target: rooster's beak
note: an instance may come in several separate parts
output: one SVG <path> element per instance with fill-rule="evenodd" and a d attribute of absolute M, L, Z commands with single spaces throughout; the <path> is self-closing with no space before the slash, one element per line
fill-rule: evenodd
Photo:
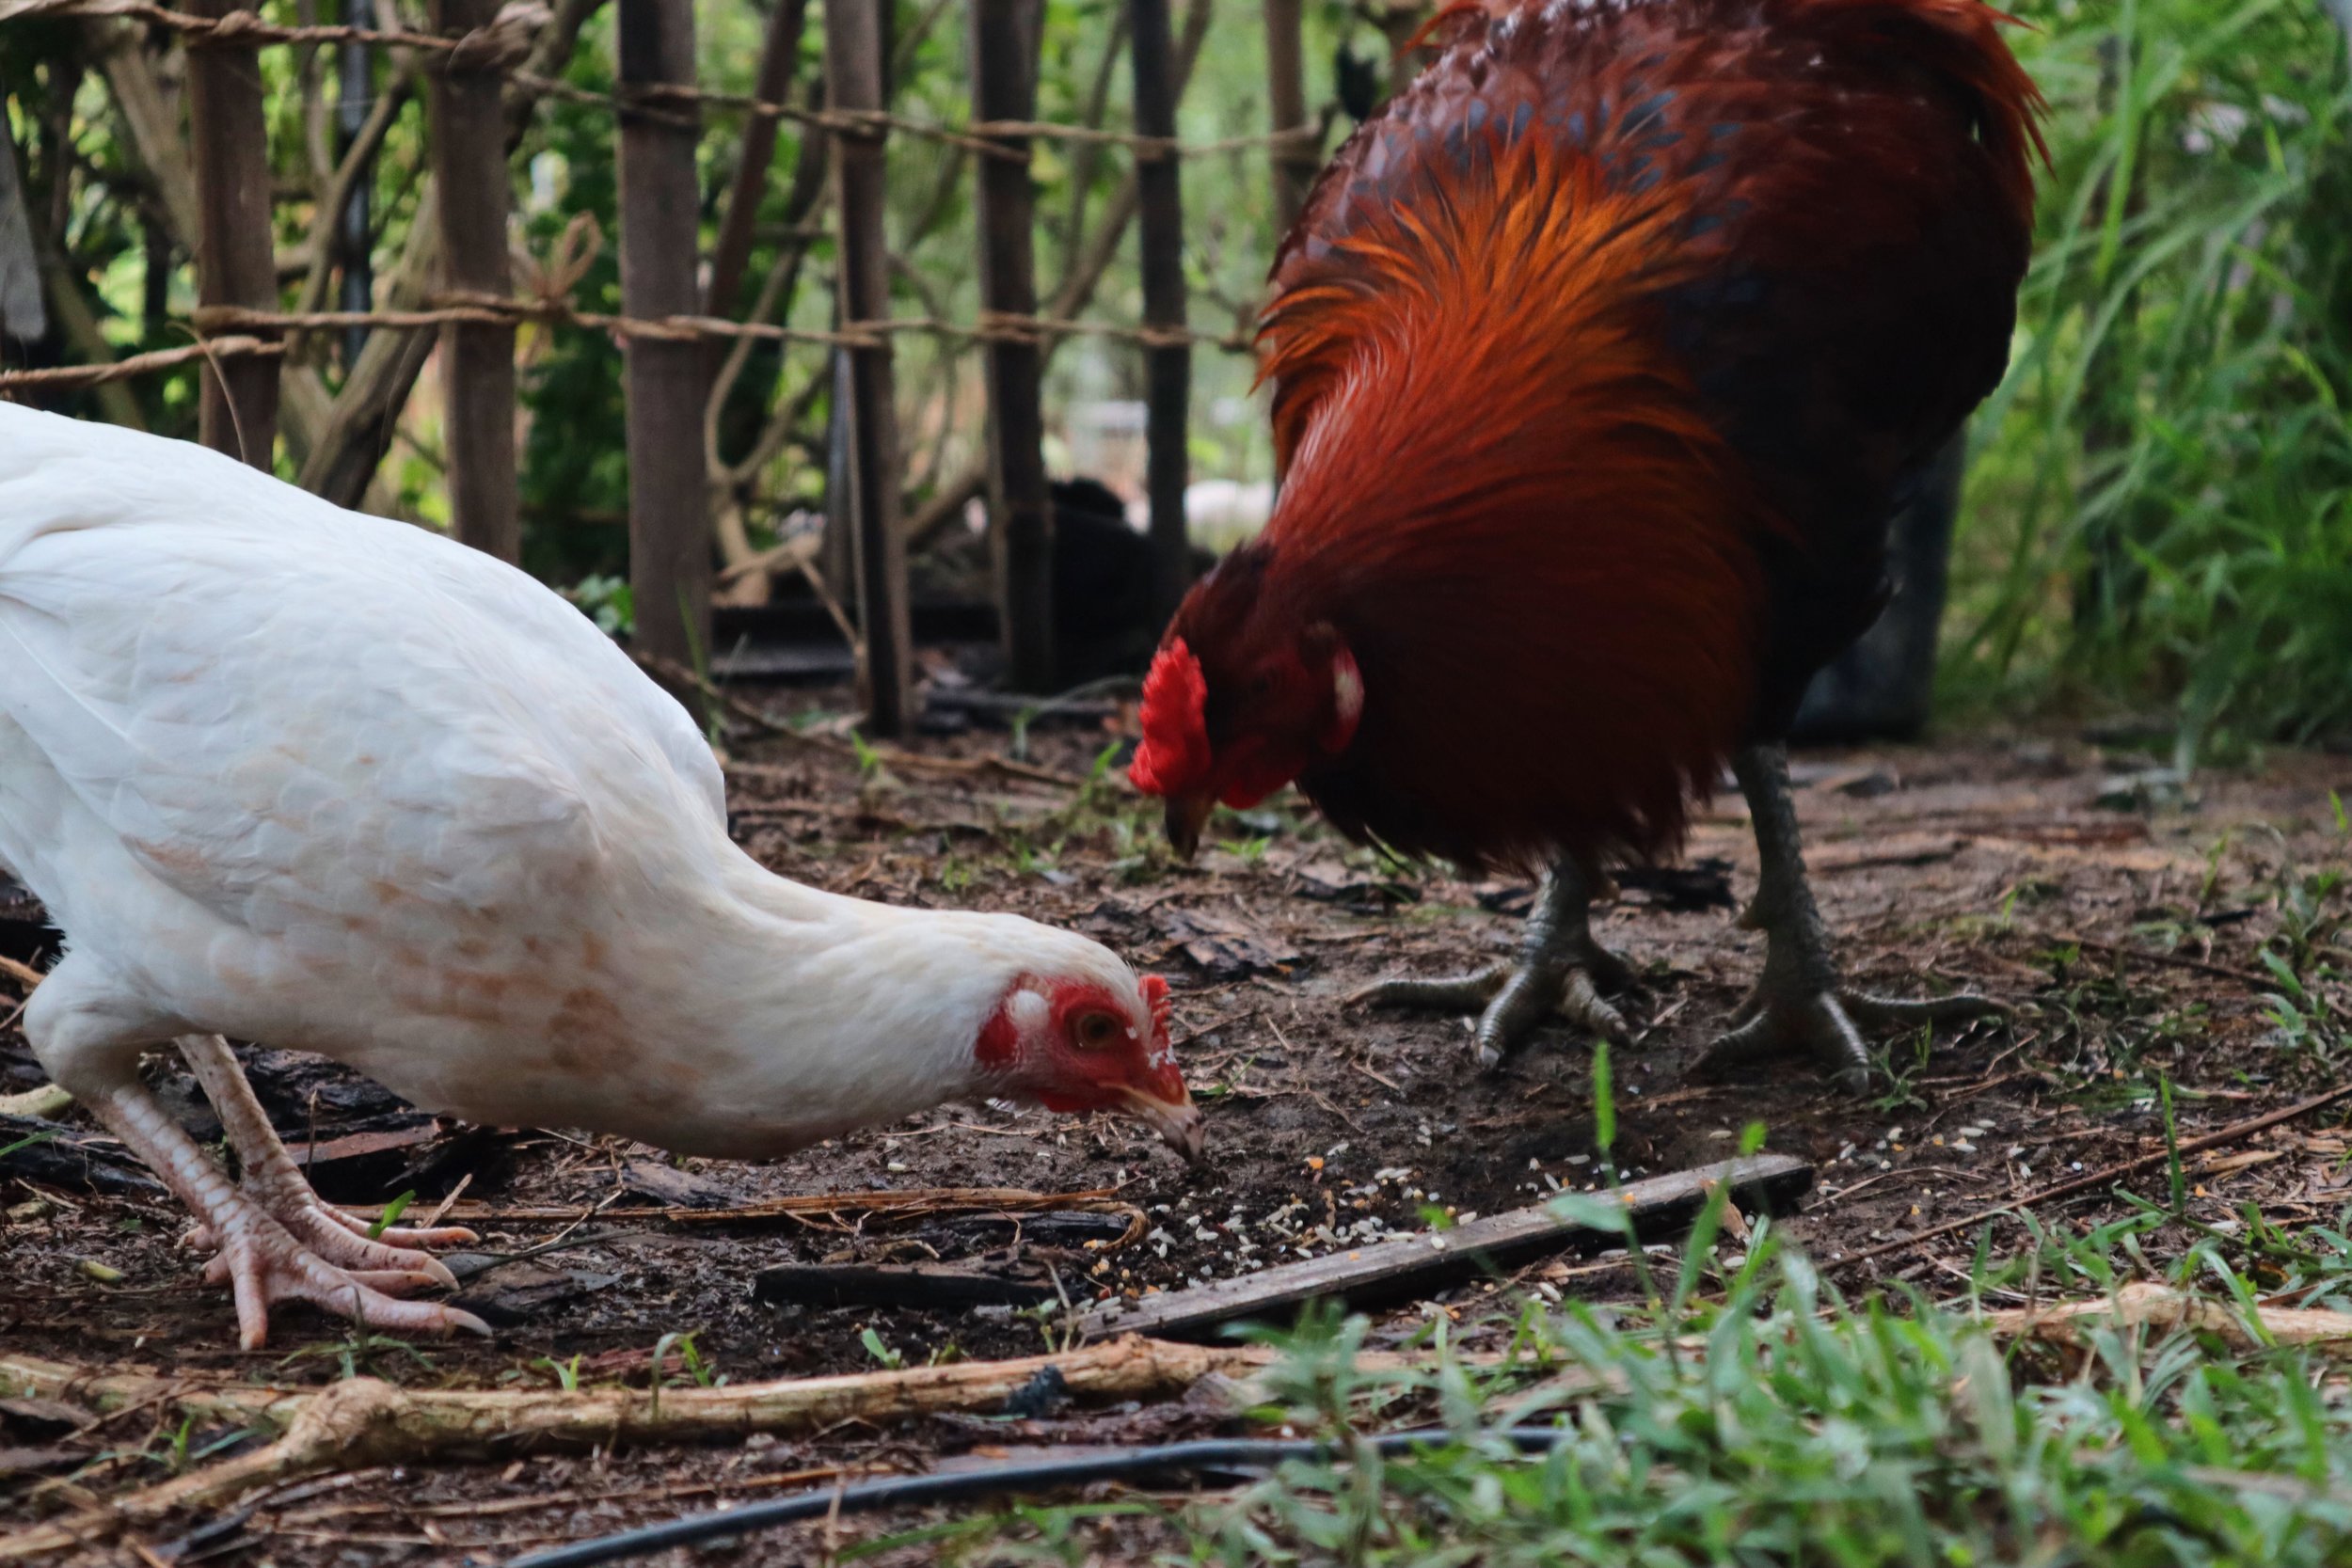
<path fill-rule="evenodd" d="M 1198 1163 L 1202 1157 L 1205 1142 L 1205 1120 L 1187 1092 L 1179 1089 L 1180 1099 L 1173 1101 L 1161 1100 L 1139 1089 L 1125 1090 L 1125 1112 L 1152 1127 L 1186 1163 Z"/>
<path fill-rule="evenodd" d="M 1215 806 L 1214 797 L 1205 794 L 1196 795 L 1179 795 L 1168 796 L 1165 810 L 1166 836 L 1180 857 L 1188 862 L 1196 854 L 1201 832 Z"/>

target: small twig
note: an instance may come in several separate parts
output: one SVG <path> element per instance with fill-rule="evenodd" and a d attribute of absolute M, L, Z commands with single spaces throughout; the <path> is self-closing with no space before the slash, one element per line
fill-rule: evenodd
<path fill-rule="evenodd" d="M 2177 1155 L 2182 1157 L 2226 1146 L 2352 1097 L 2352 1085 L 2346 1085 L 2294 1104 L 2178 1144 L 2177 1150 L 2162 1150 L 2063 1181 L 1965 1217 L 1937 1225 L 1906 1237 L 1875 1245 L 1827 1264 L 1828 1269 L 1842 1270 L 1883 1256 L 1905 1251 L 1936 1237 L 1973 1228 L 1996 1218 L 2104 1186 L 2127 1177 L 2162 1166 Z"/>
<path fill-rule="evenodd" d="M 2071 934 L 2060 933 L 2047 940 L 2148 964 L 2182 969 L 2260 988 L 2275 988 L 2280 984 L 2276 977 L 2189 958 L 2105 942 Z"/>

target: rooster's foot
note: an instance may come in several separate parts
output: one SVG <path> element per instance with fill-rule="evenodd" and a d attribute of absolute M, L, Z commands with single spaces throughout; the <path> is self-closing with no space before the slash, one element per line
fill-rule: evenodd
<path fill-rule="evenodd" d="M 1402 977 L 1377 982 L 1352 994 L 1346 1001 L 1461 1011 L 1484 1009 L 1473 1037 L 1479 1067 L 1491 1069 L 1515 1049 L 1548 1013 L 1556 1013 L 1581 1028 L 1620 1043 L 1629 1037 L 1626 1020 L 1601 994 L 1630 988 L 1634 976 L 1623 958 L 1597 944 L 1589 931 L 1589 879 L 1571 862 L 1563 860 L 1540 890 L 1520 959 L 1495 963 L 1467 975 L 1438 979 Z"/>
<path fill-rule="evenodd" d="M 1735 1026 L 1716 1041 L 1698 1064 L 1703 1072 L 1789 1054 L 1809 1053 L 1821 1062 L 1842 1092 L 1867 1093 L 1870 1076 L 1869 1054 L 1856 1022 L 1883 1025 L 1926 1024 L 2010 1013 L 2005 1004 L 1971 992 L 1918 1002 L 1876 996 L 1845 988 L 1831 952 L 1829 938 L 1805 877 L 1784 748 L 1774 744 L 1753 747 L 1736 755 L 1733 768 L 1750 806 L 1761 863 L 1758 890 L 1740 924 L 1766 931 L 1767 948 L 1763 975 L 1734 1020 Z"/>
<path fill-rule="evenodd" d="M 1767 996 L 1760 986 L 1740 1011 L 1742 1022 L 1713 1042 L 1697 1066 L 1703 1074 L 1794 1054 L 1810 1054 L 1820 1060 L 1840 1091 L 1856 1096 L 1868 1091 L 1869 1054 L 1856 1024 L 1927 1024 L 2009 1014 L 2010 1008 L 1995 1000 L 1972 993 L 1925 1000 L 1894 999 L 1839 988 Z"/>

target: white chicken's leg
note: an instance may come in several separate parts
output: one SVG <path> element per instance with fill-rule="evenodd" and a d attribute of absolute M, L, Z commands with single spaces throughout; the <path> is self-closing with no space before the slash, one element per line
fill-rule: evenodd
<path fill-rule="evenodd" d="M 463 1227 L 389 1227 L 371 1237 L 371 1222 L 322 1201 L 315 1194 L 271 1125 L 225 1039 L 214 1035 L 182 1037 L 176 1043 L 215 1108 L 243 1170 L 242 1190 L 321 1259 L 354 1270 L 417 1272 L 431 1281 L 453 1287 L 457 1283 L 445 1266 L 418 1247 L 469 1244 L 478 1237 Z"/>
<path fill-rule="evenodd" d="M 1750 806 L 1759 855 L 1759 888 L 1741 923 L 1768 933 L 1764 972 L 1742 1010 L 1742 1022 L 1714 1043 L 1700 1065 L 1705 1069 L 1804 1051 L 1816 1056 L 1844 1092 L 1858 1094 L 1867 1091 L 1869 1059 L 1856 1023 L 1929 1023 L 2008 1013 L 2003 1003 L 1971 993 L 1924 1000 L 1885 998 L 1844 987 L 1805 875 L 1784 745 L 1774 743 L 1748 748 L 1734 756 L 1734 771 Z"/>
<path fill-rule="evenodd" d="M 301 1299 L 377 1328 L 426 1333 L 462 1328 L 487 1335 L 489 1329 L 472 1315 L 446 1306 L 400 1300 L 386 1292 L 433 1283 L 433 1276 L 418 1269 L 344 1269 L 317 1256 L 249 1196 L 237 1190 L 137 1079 L 138 1052 L 172 1033 L 167 1023 L 132 999 L 99 962 L 73 952 L 50 973 L 25 1010 L 24 1024 L 36 1054 L 54 1078 L 150 1165 L 205 1227 L 221 1249 L 215 1275 L 232 1283 L 243 1347 L 253 1350 L 265 1344 L 269 1307 L 278 1300 Z"/>
<path fill-rule="evenodd" d="M 1622 1044 L 1629 1035 L 1623 1016 L 1599 994 L 1629 987 L 1632 974 L 1623 959 L 1598 944 L 1590 932 L 1589 907 L 1594 875 L 1572 858 L 1564 856 L 1545 879 L 1530 914 L 1521 957 L 1517 962 L 1498 962 L 1467 975 L 1437 979 L 1404 977 L 1376 982 L 1352 994 L 1347 1001 L 1455 1010 L 1484 1008 L 1474 1037 L 1480 1067 L 1493 1069 L 1548 1012 L 1556 1012 L 1581 1027 Z"/>

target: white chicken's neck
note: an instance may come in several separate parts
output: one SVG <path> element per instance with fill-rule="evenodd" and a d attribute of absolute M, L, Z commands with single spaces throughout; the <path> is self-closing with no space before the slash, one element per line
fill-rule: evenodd
<path fill-rule="evenodd" d="M 894 1120 L 982 1085 L 974 1052 L 978 1035 L 1024 962 L 1021 922 L 994 916 L 896 909 L 808 888 L 772 874 L 728 844 L 707 868 L 666 876 L 632 926 L 624 1011 L 631 1035 L 645 1041 L 691 1093 L 691 1111 L 650 1140 L 689 1152 L 754 1155 L 784 1152 L 850 1127 Z"/>

